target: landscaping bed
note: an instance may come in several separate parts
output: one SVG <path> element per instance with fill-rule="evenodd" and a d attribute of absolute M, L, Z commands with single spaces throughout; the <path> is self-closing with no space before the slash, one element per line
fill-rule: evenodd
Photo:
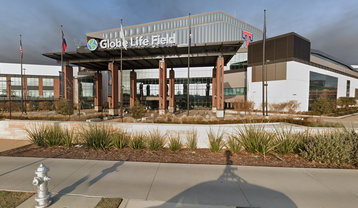
<path fill-rule="evenodd" d="M 99 160 L 122 161 L 152 162 L 171 163 L 207 164 L 226 165 L 260 166 L 281 167 L 312 168 L 336 168 L 321 163 L 309 161 L 296 154 L 282 155 L 277 155 L 269 154 L 264 157 L 262 155 L 250 153 L 244 150 L 237 154 L 232 154 L 228 151 L 222 150 L 218 153 L 213 153 L 208 149 L 198 149 L 193 152 L 185 149 L 175 152 L 165 149 L 154 151 L 144 149 L 140 150 L 134 150 L 128 147 L 122 149 L 110 148 L 105 151 L 86 148 L 56 146 L 50 147 L 42 147 L 34 145 L 28 145 L 26 146 L 6 151 L 0 153 L 0 156 L 29 157 L 54 158 L 82 159 Z M 339 166 L 339 168 L 347 168 L 354 169 L 358 167 L 351 165 Z"/>

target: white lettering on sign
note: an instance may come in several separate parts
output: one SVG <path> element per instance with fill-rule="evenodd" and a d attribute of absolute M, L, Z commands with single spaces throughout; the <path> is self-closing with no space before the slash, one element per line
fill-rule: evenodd
<path fill-rule="evenodd" d="M 147 39 L 143 38 L 143 36 L 136 37 L 134 38 L 132 37 L 128 40 L 130 41 L 124 40 L 122 44 L 121 39 L 110 40 L 108 39 L 101 40 L 99 46 L 104 49 L 111 49 L 124 47 L 125 48 L 129 46 L 132 47 L 153 46 L 157 46 L 174 45 L 175 43 L 175 34 L 172 35 L 174 36 L 169 37 L 168 33 L 165 37 L 161 37 L 160 35 L 153 35 L 152 38 L 151 42 Z"/>

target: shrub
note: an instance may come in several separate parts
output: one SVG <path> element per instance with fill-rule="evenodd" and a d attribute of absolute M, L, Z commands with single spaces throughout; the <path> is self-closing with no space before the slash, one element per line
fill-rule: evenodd
<path fill-rule="evenodd" d="M 77 140 L 77 138 L 74 133 L 75 132 L 68 130 L 70 129 L 62 129 L 61 145 L 63 145 L 67 147 L 71 147 L 73 144 L 73 142 Z"/>
<path fill-rule="evenodd" d="M 281 127 L 282 128 L 277 129 L 276 127 L 275 132 L 276 130 L 275 141 L 276 147 L 273 149 L 279 154 L 289 154 L 293 152 L 297 145 L 297 140 L 296 135 L 292 133 L 292 128 L 291 128 L 288 130 L 285 129 Z"/>
<path fill-rule="evenodd" d="M 311 106 L 313 112 L 317 113 L 319 115 L 327 114 L 332 113 L 335 108 L 335 105 L 334 105 L 332 100 L 328 98 L 329 97 L 324 94 L 322 94 L 319 98 L 314 101 Z"/>
<path fill-rule="evenodd" d="M 246 112 L 245 113 L 246 115 L 247 111 L 250 115 L 253 110 L 255 105 L 254 101 L 247 101 L 243 100 L 239 100 L 233 103 L 234 108 L 237 112 L 242 111 Z"/>
<path fill-rule="evenodd" d="M 236 136 L 230 135 L 230 137 L 229 135 L 226 143 L 226 146 L 229 151 L 233 153 L 240 153 L 241 149 L 242 149 L 242 145 L 239 140 Z"/>
<path fill-rule="evenodd" d="M 140 103 L 138 99 L 137 99 L 134 104 L 130 109 L 131 115 L 134 119 L 138 119 L 142 118 L 145 114 L 145 107 L 141 104 Z"/>
<path fill-rule="evenodd" d="M 62 139 L 62 129 L 58 126 L 51 127 L 47 126 L 47 130 L 44 133 L 44 142 L 46 146 L 58 146 L 62 144 L 61 137 Z"/>
<path fill-rule="evenodd" d="M 72 105 L 70 100 L 65 99 L 61 99 L 61 100 L 55 102 L 56 109 L 56 113 L 63 115 L 68 115 L 70 120 L 70 116 L 74 113 L 74 110 L 73 105 Z"/>
<path fill-rule="evenodd" d="M 222 150 L 222 149 L 225 145 L 224 140 L 225 132 L 220 129 L 219 129 L 215 134 L 211 128 L 210 128 L 208 133 L 207 134 L 209 141 L 210 147 L 209 147 L 211 152 L 216 153 L 217 153 Z"/>
<path fill-rule="evenodd" d="M 351 154 L 353 150 L 352 144 L 350 140 L 345 132 L 334 131 L 336 132 L 328 132 L 321 134 L 314 135 L 305 142 L 304 146 L 301 150 L 301 156 L 309 160 L 324 163 L 328 165 L 337 166 L 342 166 L 348 164 L 351 160 Z"/>
<path fill-rule="evenodd" d="M 128 144 L 131 149 L 144 149 L 145 145 L 145 134 L 140 132 L 135 132 L 131 134 L 131 139 L 129 140 L 129 144 Z"/>
<path fill-rule="evenodd" d="M 43 146 L 45 145 L 44 138 L 45 134 L 47 131 L 47 129 L 45 125 L 41 125 L 41 126 L 34 125 L 32 128 L 25 128 L 25 130 L 29 137 L 30 141 L 30 142 L 38 146 Z"/>
<path fill-rule="evenodd" d="M 197 148 L 197 131 L 196 129 L 193 129 L 189 130 L 186 134 L 186 147 L 191 151 L 195 151 Z"/>
<path fill-rule="evenodd" d="M 111 131 L 110 127 L 103 125 L 90 125 L 86 128 L 82 128 L 80 134 L 83 140 L 83 143 L 86 147 L 96 149 L 100 149 L 104 150 L 109 148 L 112 146 Z"/>
<path fill-rule="evenodd" d="M 163 148 L 165 144 L 165 135 L 161 134 L 162 133 L 158 130 L 160 129 L 154 129 L 156 130 L 149 131 L 148 134 L 147 142 L 147 146 L 150 151 L 154 151 L 158 150 L 163 149 Z"/>
<path fill-rule="evenodd" d="M 241 143 L 246 150 L 247 151 L 251 153 L 259 153 L 263 155 L 265 158 L 265 155 L 276 147 L 276 145 L 274 139 L 274 135 L 265 131 L 263 126 L 261 127 L 249 126 L 245 125 L 244 129 L 240 128 L 239 128 L 237 133 Z"/>
<path fill-rule="evenodd" d="M 112 142 L 114 147 L 119 149 L 123 149 L 124 148 L 128 145 L 129 141 L 129 137 L 127 133 L 127 132 L 121 130 L 118 132 L 114 132 L 112 136 Z"/>
<path fill-rule="evenodd" d="M 179 151 L 181 149 L 182 145 L 180 137 L 180 135 L 178 134 L 174 135 L 170 135 L 169 138 L 168 146 L 171 151 Z"/>

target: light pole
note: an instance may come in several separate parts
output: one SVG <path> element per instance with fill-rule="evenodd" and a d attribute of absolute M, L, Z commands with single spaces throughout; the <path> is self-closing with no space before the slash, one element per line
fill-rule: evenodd
<path fill-rule="evenodd" d="M 24 87 L 23 86 L 23 90 L 25 90 L 24 102 L 25 104 L 24 108 L 25 114 L 27 114 L 27 110 L 26 112 L 27 106 L 27 101 L 26 103 L 27 99 L 27 86 L 26 88 Z M 25 75 L 26 68 L 22 69 L 24 70 L 23 78 L 24 80 L 26 76 Z"/>
<path fill-rule="evenodd" d="M 11 80 L 8 80 L 9 85 L 8 83 L 9 95 L 9 117 L 11 121 Z"/>

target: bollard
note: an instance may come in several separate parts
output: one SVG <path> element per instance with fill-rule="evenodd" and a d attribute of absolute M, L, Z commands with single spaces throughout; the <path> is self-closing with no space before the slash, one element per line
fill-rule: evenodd
<path fill-rule="evenodd" d="M 37 186 L 37 195 L 35 199 L 36 203 L 37 202 L 35 206 L 37 208 L 43 208 L 48 206 L 51 204 L 51 200 L 49 200 L 51 196 L 51 194 L 52 193 L 48 192 L 48 181 L 52 180 L 51 179 L 47 174 L 50 169 L 47 167 L 42 163 L 40 165 L 35 172 L 36 176 L 37 177 L 34 177 L 32 184 L 36 186 Z"/>

